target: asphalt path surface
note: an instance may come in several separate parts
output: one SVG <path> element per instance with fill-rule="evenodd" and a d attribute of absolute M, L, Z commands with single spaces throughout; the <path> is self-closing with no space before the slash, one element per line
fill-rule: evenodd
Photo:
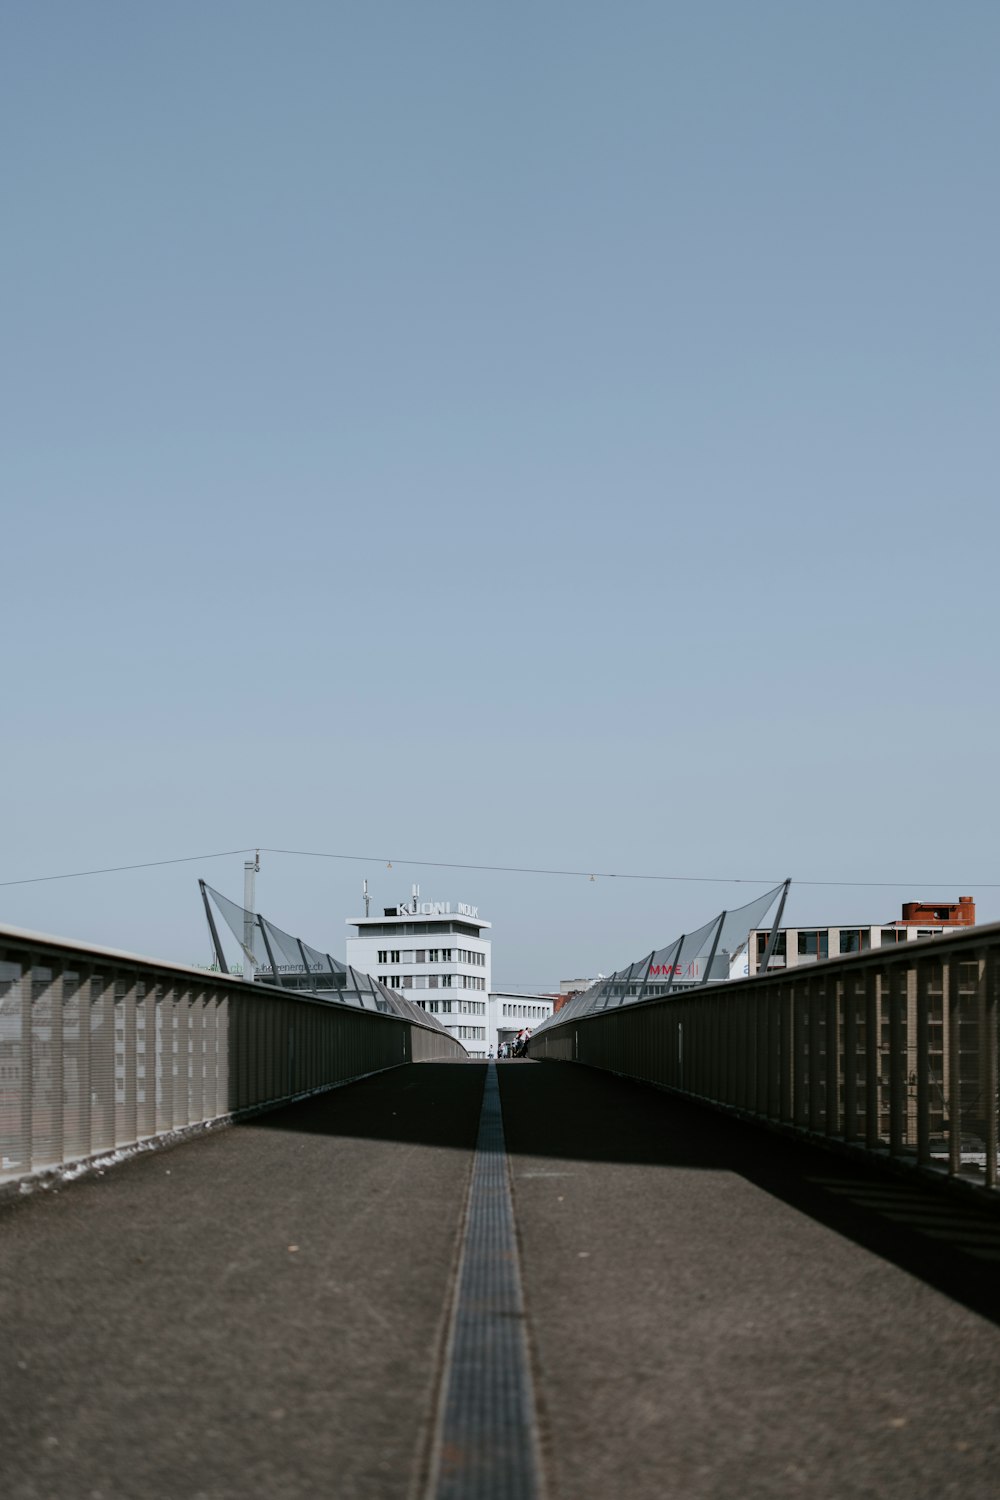
<path fill-rule="evenodd" d="M 993 1500 L 1000 1494 L 1000 1219 L 922 1188 L 893 1182 L 663 1094 L 572 1065 L 514 1062 L 498 1068 L 549 1500 L 769 1497 L 944 1497 Z M 303 1500 L 423 1500 L 483 1090 L 483 1065 L 425 1064 L 400 1068 L 309 1102 L 0 1207 L 0 1490 L 6 1500 Z"/>

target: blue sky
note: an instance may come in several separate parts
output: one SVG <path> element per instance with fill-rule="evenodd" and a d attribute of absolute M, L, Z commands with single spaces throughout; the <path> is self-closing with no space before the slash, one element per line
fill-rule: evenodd
<path fill-rule="evenodd" d="M 756 885 L 590 880 L 408 868 L 403 859 L 728 878 L 892 883 L 793 887 L 790 921 L 885 920 L 908 898 L 976 895 L 982 919 L 1000 918 L 995 838 L 997 541 L 1000 9 L 984 3 L 506 3 L 54 3 L 0 11 L 0 135 L 3 139 L 4 829 L 0 881 L 260 845 L 373 856 L 365 863 L 264 856 L 260 908 L 320 947 L 339 946 L 367 874 L 377 903 L 392 904 L 418 878 L 425 898 L 472 901 L 494 922 L 496 980 L 532 986 L 615 966 L 755 893 Z M 205 956 L 196 875 L 239 898 L 243 859 L 2 888 L 1 921 L 184 960 Z"/>

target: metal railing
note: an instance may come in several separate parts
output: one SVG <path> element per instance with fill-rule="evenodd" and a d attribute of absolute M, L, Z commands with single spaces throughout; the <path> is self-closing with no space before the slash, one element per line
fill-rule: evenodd
<path fill-rule="evenodd" d="M 403 1062 L 466 1056 L 460 1043 L 432 1024 L 258 984 L 252 985 L 213 973 L 0 927 L 0 1182 L 97 1158 L 244 1112 L 288 1101 Z"/>
<path fill-rule="evenodd" d="M 998 984 L 1000 980 L 1000 924 L 810 965 L 561 1021 L 558 1014 L 531 1038 L 530 1053 L 533 1058 L 586 1062 L 781 1126 L 844 1143 L 923 1168 L 933 1168 L 998 1189 Z"/>

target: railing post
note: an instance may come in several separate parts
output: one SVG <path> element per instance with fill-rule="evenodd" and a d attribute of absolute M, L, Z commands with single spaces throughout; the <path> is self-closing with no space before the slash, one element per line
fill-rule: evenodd
<path fill-rule="evenodd" d="M 120 1005 L 121 1028 L 117 1026 L 118 1016 L 116 1014 L 116 1038 L 120 1028 L 122 1040 L 121 1050 L 122 1074 L 120 1084 L 116 1083 L 116 1145 L 133 1144 L 137 1137 L 137 1095 L 138 1091 L 137 1064 L 137 975 L 122 981 L 123 993 L 118 997 L 116 984 L 116 1013 Z"/>
<path fill-rule="evenodd" d="M 786 980 L 783 984 L 780 993 L 779 1083 L 779 1101 L 780 1121 L 785 1124 L 794 1124 L 795 1094 L 794 1080 L 795 1068 L 795 982 Z"/>
<path fill-rule="evenodd" d="M 754 1108 L 757 1115 L 767 1119 L 769 1112 L 769 1071 L 772 1057 L 769 1001 L 771 997 L 766 986 L 755 994 L 753 1003 L 755 1011 L 754 1026 L 758 1040 Z"/>
<path fill-rule="evenodd" d="M 1000 964 L 996 950 L 986 950 L 980 960 L 984 968 L 984 1006 L 981 1045 L 982 1069 L 982 1085 L 985 1099 L 986 1127 L 986 1186 L 995 1189 L 998 1184 L 998 1152 L 1000 1148 L 1000 1120 L 998 1116 L 998 1055 L 997 994 Z"/>
<path fill-rule="evenodd" d="M 80 1155 L 84 1157 L 92 1154 L 94 1130 L 93 1124 L 92 1037 L 92 994 L 93 976 L 90 968 L 82 967 L 79 976 L 78 988 L 79 1046 L 80 1110 Z"/>
<path fill-rule="evenodd" d="M 148 1138 L 156 1133 L 157 1064 L 156 1043 L 156 982 L 148 977 L 137 985 L 136 1015 L 137 1031 L 137 1113 L 136 1126 L 138 1139 Z"/>
<path fill-rule="evenodd" d="M 51 1013 L 52 1081 L 52 1140 L 55 1153 L 54 1161 L 57 1165 L 64 1159 L 65 1145 L 65 1044 L 64 1033 L 66 982 L 64 964 L 53 969 Z"/>
<path fill-rule="evenodd" d="M 190 1108 L 192 1056 L 192 1038 L 191 985 L 185 982 L 175 988 L 175 1035 L 176 1039 L 175 1054 L 176 1061 L 174 1103 L 174 1128 L 187 1126 L 191 1121 Z"/>
<path fill-rule="evenodd" d="M 718 1060 L 718 1071 L 725 1098 L 731 1101 L 735 1088 L 738 1044 L 734 1032 L 734 1009 L 733 998 L 720 995 L 714 998 L 718 1008 L 715 1015 L 716 1029 L 713 1041 L 713 1047 Z"/>
<path fill-rule="evenodd" d="M 943 965 L 943 990 L 946 997 L 946 1013 L 945 1030 L 948 1048 L 949 1132 L 949 1171 L 953 1176 L 959 1173 L 962 1161 L 961 1142 L 961 1109 L 962 1103 L 961 1080 L 960 1001 L 960 966 L 957 958 L 951 956 Z"/>
<path fill-rule="evenodd" d="M 881 1088 L 880 1065 L 881 998 L 882 978 L 881 970 L 872 969 L 865 976 L 865 1141 L 867 1149 L 873 1151 L 878 1149 L 881 1137 Z"/>
<path fill-rule="evenodd" d="M 85 1100 L 89 1105 L 89 1083 L 85 1092 L 82 1071 L 82 1059 L 85 1041 L 81 1018 L 81 1003 L 82 985 L 81 976 L 74 965 L 72 970 L 64 967 L 62 974 L 63 1078 L 63 1161 L 72 1161 L 86 1155 L 89 1148 L 89 1109 L 85 1117 L 84 1110 Z"/>
<path fill-rule="evenodd" d="M 233 1109 L 233 1091 L 235 1084 L 235 1070 L 232 1057 L 233 1031 L 231 1023 L 230 998 L 228 994 L 222 993 L 215 996 L 216 1014 L 215 1024 L 217 1055 L 217 1106 L 219 1113 Z"/>
<path fill-rule="evenodd" d="M 929 994 L 930 966 L 926 960 L 917 964 L 915 968 L 916 1000 L 916 1039 L 915 1043 L 916 1079 L 916 1138 L 918 1163 L 925 1166 L 931 1163 L 930 1132 L 930 1005 Z"/>
<path fill-rule="evenodd" d="M 808 982 L 808 1000 L 809 1098 L 808 1117 L 810 1130 L 819 1133 L 821 1126 L 821 1080 L 823 1076 L 820 1040 L 825 988 L 825 982 L 812 976 Z"/>
<path fill-rule="evenodd" d="M 793 1058 L 793 1123 L 798 1126 L 808 1126 L 807 1028 L 808 986 L 805 980 L 797 979 L 793 982 L 793 1017 L 794 1035 Z"/>
<path fill-rule="evenodd" d="M 91 1123 L 91 1153 L 114 1149 L 116 1124 L 115 1077 L 116 1046 L 115 1042 L 114 985 L 114 970 L 104 969 L 102 973 L 91 978 L 90 1024 L 91 1028 L 91 1085 L 95 1106 Z"/>
<path fill-rule="evenodd" d="M 840 1086 L 841 1082 L 839 1036 L 839 1009 L 843 980 L 827 976 L 824 985 L 826 1006 L 825 1015 L 825 1133 L 829 1138 L 840 1133 Z"/>
<path fill-rule="evenodd" d="M 20 1030 L 20 1094 L 18 1159 L 26 1171 L 33 1167 L 32 1145 L 33 1141 L 33 1073 L 34 1069 L 33 1048 L 33 1005 L 34 959 L 32 955 L 25 955 L 21 961 L 18 985 L 19 990 Z"/>
<path fill-rule="evenodd" d="M 995 1112 L 988 1082 L 989 1070 L 986 1060 L 990 1050 L 988 1017 L 989 1009 L 988 983 L 986 957 L 984 952 L 976 952 L 970 964 L 975 973 L 975 990 L 974 994 L 976 1010 L 975 1029 L 977 1056 L 977 1102 L 981 1101 L 974 1124 L 976 1134 L 981 1136 L 985 1144 L 988 1139 L 990 1118 Z"/>
<path fill-rule="evenodd" d="M 171 987 L 161 982 L 156 987 L 155 1026 L 155 1047 L 157 1080 L 156 1119 L 157 1132 L 169 1132 L 173 1127 L 173 1045 L 172 1022 L 173 999 Z"/>
<path fill-rule="evenodd" d="M 843 1138 L 849 1142 L 857 1139 L 857 1040 L 858 1036 L 857 1017 L 857 971 L 852 969 L 840 984 L 840 999 L 843 1021 L 843 1108 L 842 1131 Z"/>
<path fill-rule="evenodd" d="M 30 1152 L 32 1164 L 37 1167 L 46 1167 L 58 1160 L 59 1141 L 56 1135 L 58 1124 L 55 1099 L 57 1082 L 60 1096 L 59 1114 L 61 1114 L 61 1062 L 56 1061 L 55 1048 L 57 1039 L 55 1011 L 59 1000 L 57 970 L 36 960 L 29 986 L 32 1075 L 31 1080 L 32 1103 Z"/>
<path fill-rule="evenodd" d="M 203 990 L 191 986 L 188 999 L 190 1019 L 191 1053 L 189 1091 L 189 1123 L 202 1123 L 205 1118 L 204 1098 L 205 1092 L 205 1004 Z"/>
<path fill-rule="evenodd" d="M 889 988 L 889 1146 L 891 1156 L 899 1156 L 903 1150 L 905 1115 L 905 1090 L 904 1086 L 906 1054 L 903 1025 L 903 1007 L 905 1003 L 905 977 L 900 971 L 900 965 L 898 961 L 891 965 L 888 972 Z"/>

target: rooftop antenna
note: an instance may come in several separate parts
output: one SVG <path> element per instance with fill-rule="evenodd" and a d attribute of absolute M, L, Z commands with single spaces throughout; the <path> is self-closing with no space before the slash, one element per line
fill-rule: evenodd
<path fill-rule="evenodd" d="M 255 966 L 252 956 L 254 952 L 254 933 L 255 927 L 254 912 L 255 890 L 255 874 L 260 871 L 259 848 L 253 861 L 247 860 L 244 864 L 244 932 L 243 945 L 244 949 L 243 978 L 248 982 L 253 983 L 255 975 Z"/>
<path fill-rule="evenodd" d="M 370 898 L 368 888 L 368 882 L 366 877 L 363 881 L 363 897 L 365 909 L 365 916 L 368 917 L 370 910 Z"/>

